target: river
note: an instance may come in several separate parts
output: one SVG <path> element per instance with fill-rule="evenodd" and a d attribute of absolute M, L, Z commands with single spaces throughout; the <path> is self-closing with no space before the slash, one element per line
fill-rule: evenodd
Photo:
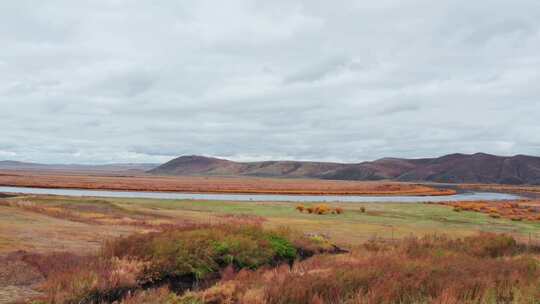
<path fill-rule="evenodd" d="M 515 195 L 503 193 L 479 192 L 473 192 L 442 196 L 375 196 L 341 195 L 290 195 L 268 194 L 236 194 L 202 193 L 162 192 L 128 191 L 92 190 L 76 189 L 31 188 L 25 187 L 4 187 L 0 186 L 0 192 L 10 193 L 31 194 L 54 195 L 87 197 L 139 198 L 182 200 L 188 199 L 193 200 L 210 200 L 233 201 L 271 201 L 294 202 L 390 202 L 406 203 L 427 202 L 456 201 L 495 200 L 514 200 L 522 198 Z"/>

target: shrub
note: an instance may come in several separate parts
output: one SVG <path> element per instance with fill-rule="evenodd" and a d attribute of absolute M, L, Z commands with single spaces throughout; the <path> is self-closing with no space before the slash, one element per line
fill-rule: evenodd
<path fill-rule="evenodd" d="M 341 214 L 343 213 L 343 209 L 339 207 L 333 208 L 326 204 L 319 204 L 312 206 L 305 208 L 305 207 L 301 205 L 295 208 L 301 212 L 306 211 L 310 214 L 325 215 L 330 213 L 333 214 Z M 302 211 L 299 210 L 301 209 Z"/>
<path fill-rule="evenodd" d="M 179 297 L 172 293 L 166 288 L 159 288 L 157 289 L 153 289 L 141 291 L 137 292 L 132 295 L 129 295 L 122 300 L 121 304 L 145 304 L 150 303 L 173 304 L 182 304 Z M 196 302 L 192 303 L 195 304 Z"/>
<path fill-rule="evenodd" d="M 362 206 L 361 208 L 360 206 L 360 211 L 361 213 L 365 213 L 366 212 L 366 208 Z"/>
<path fill-rule="evenodd" d="M 298 205 L 294 208 L 301 213 L 303 213 L 305 209 L 305 206 L 303 205 Z"/>
<path fill-rule="evenodd" d="M 463 240 L 463 244 L 458 245 L 463 248 L 462 250 L 473 256 L 486 258 L 487 257 L 496 258 L 496 257 L 512 255 L 517 253 L 522 249 L 512 237 L 507 235 L 501 234 L 501 235 L 489 233 L 481 233 L 479 235 L 468 237 Z"/>
<path fill-rule="evenodd" d="M 496 213 L 490 213 L 489 216 L 493 218 L 497 218 L 497 219 L 501 217 L 500 214 Z"/>
<path fill-rule="evenodd" d="M 174 230 L 142 235 L 136 235 L 121 239 L 110 245 L 108 250 L 112 255 L 121 257 L 128 256 L 147 261 L 151 264 L 145 269 L 146 276 L 145 280 L 150 282 L 162 280 L 168 277 L 179 277 L 187 275 L 193 275 L 199 279 L 217 271 L 221 268 L 231 264 L 238 268 L 256 268 L 262 265 L 286 259 L 282 251 L 285 240 L 265 231 L 261 227 L 251 226 L 230 226 L 209 227 L 187 230 Z"/>
<path fill-rule="evenodd" d="M 277 235 L 270 235 L 268 239 L 269 239 L 272 248 L 277 258 L 292 261 L 295 259 L 297 252 L 295 247 L 288 240 L 281 236 Z"/>
<path fill-rule="evenodd" d="M 320 205 L 315 205 L 314 210 L 315 213 L 319 215 L 323 215 L 329 213 L 332 209 L 326 204 L 318 204 Z"/>

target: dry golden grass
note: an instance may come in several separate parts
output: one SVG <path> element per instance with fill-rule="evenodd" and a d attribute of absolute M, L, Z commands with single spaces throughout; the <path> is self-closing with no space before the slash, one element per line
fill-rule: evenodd
<path fill-rule="evenodd" d="M 94 200 L 82 201 L 75 204 L 66 203 L 61 199 L 57 199 L 50 197 L 48 199 L 44 198 L 36 201 L 22 199 L 0 200 L 0 206 L 11 207 L 56 218 L 77 222 L 98 225 L 112 225 L 145 227 L 150 229 L 162 225 L 172 225 L 177 224 L 180 220 L 154 214 L 127 210 L 103 200 Z"/>
<path fill-rule="evenodd" d="M 134 226 L 124 226 L 116 225 L 113 230 L 110 226 L 78 222 L 67 219 L 56 218 L 34 212 L 12 207 L 0 206 L 0 254 L 4 252 L 10 252 L 18 250 L 29 250 L 39 252 L 45 252 L 61 250 L 65 250 L 79 252 L 86 252 L 96 250 L 100 245 L 102 241 L 109 238 L 133 233 L 142 229 Z"/>
<path fill-rule="evenodd" d="M 329 194 L 344 195 L 444 195 L 454 194 L 455 191 L 448 189 L 436 189 L 428 186 L 406 183 L 381 181 L 373 182 L 351 181 L 339 181 L 308 179 L 286 179 L 243 177 L 202 177 L 198 176 L 182 177 L 154 176 L 147 175 L 127 176 L 105 176 L 71 173 L 16 171 L 3 171 L 0 175 L 0 185 L 5 186 L 84 189 L 107 190 L 156 191 L 190 192 L 195 193 L 225 193 L 298 194 L 321 195 Z"/>

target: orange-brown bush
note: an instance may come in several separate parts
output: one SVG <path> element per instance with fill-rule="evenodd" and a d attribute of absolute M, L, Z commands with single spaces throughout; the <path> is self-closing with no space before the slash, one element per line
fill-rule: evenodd
<path fill-rule="evenodd" d="M 343 208 L 339 207 L 337 207 L 333 208 L 326 204 L 316 204 L 318 205 L 311 206 L 306 208 L 305 206 L 301 205 L 296 206 L 295 209 L 302 213 L 304 210 L 308 212 L 310 214 L 325 215 L 329 213 L 336 214 L 341 214 L 344 212 Z"/>
<path fill-rule="evenodd" d="M 315 209 L 315 213 L 319 215 L 323 215 L 328 213 L 332 211 L 331 207 L 326 204 L 319 204 L 314 207 Z"/>

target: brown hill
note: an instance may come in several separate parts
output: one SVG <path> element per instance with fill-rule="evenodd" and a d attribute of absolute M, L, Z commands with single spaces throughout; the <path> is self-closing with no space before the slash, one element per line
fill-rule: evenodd
<path fill-rule="evenodd" d="M 156 168 L 149 171 L 149 173 L 167 175 L 213 175 L 234 176 L 238 175 L 247 176 L 274 177 L 315 177 L 320 178 L 326 173 L 333 172 L 337 169 L 342 168 L 345 164 L 317 162 L 285 161 L 242 162 L 235 162 L 223 159 L 192 155 L 190 156 L 182 156 L 172 160 Z"/>
<path fill-rule="evenodd" d="M 429 160 L 413 169 L 399 176 L 399 180 L 409 181 L 420 180 L 424 180 L 440 182 L 461 183 L 489 183 L 512 184 L 540 184 L 540 158 L 536 157 L 520 155 L 509 157 L 498 156 L 481 153 L 477 153 L 472 155 L 456 154 L 449 155 L 439 158 Z"/>
<path fill-rule="evenodd" d="M 149 171 L 149 173 L 161 175 L 203 175 L 246 176 L 310 178 L 349 180 L 373 180 L 390 179 L 404 181 L 426 181 L 456 183 L 490 183 L 513 184 L 540 184 L 540 157 L 520 155 L 509 157 L 498 156 L 482 153 L 470 154 L 452 154 L 437 158 L 412 159 L 386 158 L 373 161 L 354 164 L 319 162 L 285 161 L 239 162 L 201 156 L 182 156 Z"/>

